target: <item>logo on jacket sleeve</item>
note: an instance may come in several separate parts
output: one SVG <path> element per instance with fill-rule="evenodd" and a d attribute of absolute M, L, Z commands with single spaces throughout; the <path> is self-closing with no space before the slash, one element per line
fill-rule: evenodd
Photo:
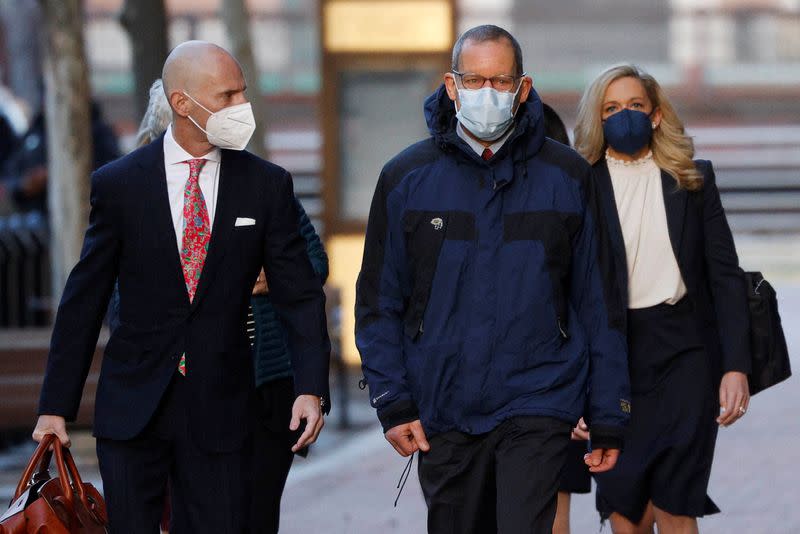
<path fill-rule="evenodd" d="M 443 227 L 443 219 L 438 217 L 431 220 L 431 223 L 435 230 L 441 230 Z"/>
<path fill-rule="evenodd" d="M 390 393 L 387 391 L 383 393 L 379 395 L 378 395 L 372 399 L 372 401 L 373 405 L 377 405 L 378 401 Z"/>

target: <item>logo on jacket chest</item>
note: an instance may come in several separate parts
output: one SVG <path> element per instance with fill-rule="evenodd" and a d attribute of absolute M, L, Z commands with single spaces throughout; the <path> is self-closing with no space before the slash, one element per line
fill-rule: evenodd
<path fill-rule="evenodd" d="M 436 217 L 437 218 L 433 218 L 430 222 L 434 229 L 438 231 L 442 229 L 443 227 L 443 222 L 442 218 Z"/>

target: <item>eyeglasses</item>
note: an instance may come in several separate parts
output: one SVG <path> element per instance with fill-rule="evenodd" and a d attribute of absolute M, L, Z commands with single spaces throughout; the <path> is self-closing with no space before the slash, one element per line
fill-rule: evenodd
<path fill-rule="evenodd" d="M 474 90 L 482 88 L 488 79 L 494 89 L 501 92 L 510 92 L 515 89 L 518 80 L 522 79 L 526 74 L 524 73 L 518 76 L 504 75 L 499 75 L 488 78 L 478 74 L 472 73 L 464 73 L 453 70 L 452 73 L 459 78 L 463 87 L 470 90 Z"/>

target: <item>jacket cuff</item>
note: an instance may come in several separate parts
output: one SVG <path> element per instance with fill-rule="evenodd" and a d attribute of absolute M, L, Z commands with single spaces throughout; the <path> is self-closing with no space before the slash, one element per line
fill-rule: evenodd
<path fill-rule="evenodd" d="M 330 390 L 328 377 L 329 373 L 329 347 L 323 347 L 317 350 L 307 350 L 303 357 L 293 357 L 292 362 L 295 396 L 303 394 L 314 395 L 325 399 L 325 405 L 321 407 L 326 414 L 330 408 Z"/>
<path fill-rule="evenodd" d="M 301 395 L 312 395 L 320 398 L 320 407 L 322 415 L 329 415 L 331 408 L 331 401 L 329 393 L 325 392 L 319 392 L 311 390 L 306 391 L 295 389 L 295 395 L 294 400 Z"/>
<path fill-rule="evenodd" d="M 591 437 L 591 444 L 592 448 L 616 449 L 623 450 L 624 444 L 624 430 L 619 427 L 607 425 L 595 425 L 590 427 Z"/>
<path fill-rule="evenodd" d="M 750 375 L 752 371 L 752 364 L 751 360 L 747 359 L 743 359 L 739 361 L 727 361 L 723 363 L 722 370 L 722 374 L 733 371 L 737 372 L 741 372 L 747 375 Z"/>
<path fill-rule="evenodd" d="M 37 417 L 45 415 L 52 416 L 59 416 L 64 418 L 66 423 L 72 423 L 76 421 L 77 417 L 77 411 L 68 411 L 62 410 L 55 408 L 51 408 L 45 405 L 41 405 L 37 411 Z"/>
<path fill-rule="evenodd" d="M 417 407 L 413 401 L 409 399 L 402 399 L 391 403 L 381 408 L 377 408 L 377 415 L 383 428 L 384 433 L 396 426 L 414 421 L 419 419 L 419 412 Z"/>

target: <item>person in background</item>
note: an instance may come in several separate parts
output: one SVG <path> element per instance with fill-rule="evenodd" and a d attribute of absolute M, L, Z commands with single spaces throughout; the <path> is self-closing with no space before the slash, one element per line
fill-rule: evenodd
<path fill-rule="evenodd" d="M 274 534 L 279 531 L 281 498 L 289 471 L 295 454 L 307 456 L 308 448 L 293 452 L 291 447 L 297 440 L 298 431 L 289 431 L 294 387 L 293 373 L 289 348 L 286 342 L 286 331 L 272 303 L 263 270 L 257 280 L 251 299 L 251 316 L 248 328 L 251 332 L 255 369 L 255 375 L 258 398 L 255 434 L 255 451 L 253 470 L 256 482 L 254 487 L 251 534 Z M 328 275 L 328 258 L 320 238 L 299 201 L 295 198 L 299 219 L 300 232 L 306 242 L 307 252 L 315 273 L 324 285 Z"/>
<path fill-rule="evenodd" d="M 8 158 L 0 174 L 0 179 L 6 186 L 8 193 L 13 200 L 16 211 L 26 212 L 31 211 L 47 212 L 47 180 L 48 176 L 47 159 L 47 136 L 44 110 L 42 108 L 32 121 L 27 131 L 21 138 L 16 148 Z M 98 102 L 90 101 L 91 131 L 93 147 L 93 162 L 92 171 L 116 159 L 120 156 L 116 135 L 104 119 Z"/>
<path fill-rule="evenodd" d="M 294 393 L 294 382 L 286 331 L 271 301 L 264 271 L 262 269 L 252 290 L 247 327 L 253 352 L 257 393 L 257 411 L 255 431 L 255 451 L 253 470 L 256 482 L 254 486 L 251 533 L 273 534 L 278 532 L 280 520 L 280 502 L 287 477 L 295 454 L 306 456 L 310 447 L 305 447 L 294 453 L 291 449 L 300 436 L 300 430 L 289 431 Z M 163 134 L 171 122 L 172 114 L 161 82 L 158 78 L 150 88 L 148 105 L 136 135 L 137 147 L 147 145 Z M 295 205 L 299 215 L 299 226 L 313 270 L 323 285 L 328 277 L 328 258 L 321 240 L 299 200 L 295 197 Z M 115 288 L 109 315 L 109 326 L 113 331 L 118 325 L 119 292 Z M 162 532 L 169 532 L 169 506 L 167 504 L 161 526 Z"/>
<path fill-rule="evenodd" d="M 732 235 L 720 200 L 712 163 L 694 159 L 693 143 L 663 90 L 652 76 L 629 64 L 606 69 L 590 84 L 580 100 L 575 135 L 575 148 L 594 166 L 596 185 L 611 243 L 610 252 L 617 272 L 616 284 L 626 296 L 628 310 L 625 328 L 628 340 L 632 419 L 625 438 L 625 450 L 613 472 L 597 473 L 597 508 L 603 518 L 610 517 L 614 534 L 652 533 L 655 523 L 660 534 L 689 534 L 698 532 L 697 517 L 720 511 L 707 495 L 707 490 L 718 427 L 731 425 L 745 415 L 749 401 L 747 374 L 750 370 L 749 325 L 745 281 L 740 269 Z"/>
<path fill-rule="evenodd" d="M 0 172 L 2 172 L 6 162 L 16 149 L 19 141 L 16 133 L 4 113 L 0 109 Z M 0 216 L 5 215 L 13 211 L 13 203 L 7 185 L 4 181 L 0 181 Z"/>
<path fill-rule="evenodd" d="M 558 493 L 556 515 L 552 530 L 553 534 L 570 534 L 570 502 L 572 493 L 586 494 L 591 492 L 591 477 L 584 460 L 584 456 L 588 450 L 587 443 L 588 436 L 587 427 L 582 417 L 572 432 L 567 454 L 564 470 L 561 475 Z M 545 131 L 545 136 L 570 147 L 570 142 L 565 125 L 555 110 L 547 104 L 542 103 Z"/>
<path fill-rule="evenodd" d="M 591 167 L 573 150 L 545 137 L 541 102 L 525 72 L 520 44 L 509 32 L 486 24 L 466 31 L 454 43 L 451 70 L 443 75 L 443 83 L 423 104 L 430 136 L 404 150 L 385 165 L 377 183 L 370 211 L 356 301 L 356 340 L 371 398 L 387 440 L 402 457 L 419 453 L 418 475 L 428 509 L 429 533 L 551 533 L 555 516 L 558 484 L 574 425 L 583 414 L 595 434 L 590 462 L 594 471 L 612 470 L 622 445 L 629 395 L 625 340 L 611 318 L 622 313 L 620 303 L 607 292 L 608 272 L 601 263 Z"/>
<path fill-rule="evenodd" d="M 164 133 L 172 121 L 172 113 L 164 91 L 163 82 L 161 79 L 156 79 L 153 83 L 149 91 L 149 97 L 146 111 L 141 121 L 136 135 L 136 139 L 135 143 L 137 148 L 149 144 Z"/>
<path fill-rule="evenodd" d="M 0 169 L 4 165 L 6 161 L 14 151 L 16 149 L 18 142 L 17 136 L 5 114 L 0 109 Z"/>

